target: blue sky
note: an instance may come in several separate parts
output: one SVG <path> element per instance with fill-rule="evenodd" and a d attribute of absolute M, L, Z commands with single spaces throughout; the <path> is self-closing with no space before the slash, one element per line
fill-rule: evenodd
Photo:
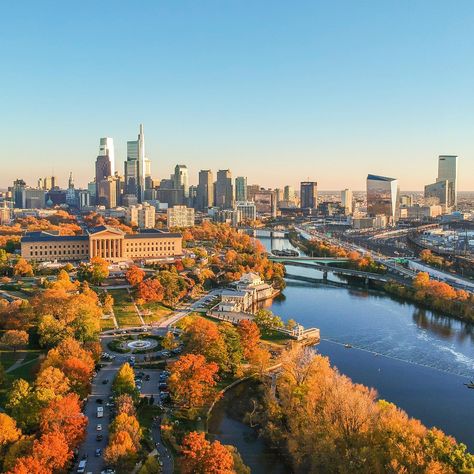
<path fill-rule="evenodd" d="M 79 186 L 91 179 L 100 136 L 114 137 L 118 162 L 125 160 L 126 140 L 135 139 L 140 121 L 144 123 L 148 157 L 152 159 L 154 177 L 167 177 L 177 162 L 189 165 L 193 183 L 200 168 L 231 168 L 234 175 L 247 175 L 250 182 L 268 186 L 296 185 L 301 179 L 317 180 L 321 189 L 364 189 L 367 172 L 398 177 L 403 190 L 416 190 L 435 180 L 437 154 L 460 155 L 460 189 L 474 190 L 474 1 L 369 0 L 283 1 L 276 0 L 120 1 L 116 0 L 30 1 L 0 2 L 0 131 L 0 186 L 7 186 L 18 176 L 34 185 L 37 177 L 54 172 L 64 185 L 71 169 Z"/>

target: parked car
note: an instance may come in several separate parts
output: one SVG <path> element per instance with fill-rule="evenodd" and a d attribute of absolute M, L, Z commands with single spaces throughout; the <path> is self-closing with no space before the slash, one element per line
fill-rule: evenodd
<path fill-rule="evenodd" d="M 151 375 L 147 374 L 145 376 L 145 381 L 149 381 L 150 380 L 150 376 Z"/>
<path fill-rule="evenodd" d="M 101 434 L 97 434 L 96 439 L 96 441 L 102 441 L 103 437 L 103 435 Z"/>
<path fill-rule="evenodd" d="M 103 403 L 103 399 L 99 398 L 97 398 L 96 401 L 96 403 L 101 404 Z"/>
<path fill-rule="evenodd" d="M 95 455 L 96 457 L 100 457 L 102 455 L 102 451 L 101 448 L 97 448 L 95 451 Z"/>
<path fill-rule="evenodd" d="M 109 381 L 109 379 L 104 379 L 102 382 L 102 384 L 107 384 Z"/>
<path fill-rule="evenodd" d="M 97 424 L 96 429 L 96 431 L 102 431 L 102 426 L 101 424 Z"/>

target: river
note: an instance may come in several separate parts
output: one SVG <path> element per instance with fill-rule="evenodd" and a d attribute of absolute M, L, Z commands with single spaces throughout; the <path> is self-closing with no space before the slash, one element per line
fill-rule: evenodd
<path fill-rule="evenodd" d="M 402 302 L 382 293 L 349 286 L 344 288 L 321 284 L 313 284 L 287 279 L 287 286 L 282 294 L 270 304 L 270 309 L 285 320 L 292 318 L 307 327 L 318 327 L 321 331 L 321 342 L 317 347 L 318 352 L 329 357 L 332 364 L 354 381 L 377 389 L 379 397 L 394 403 L 429 427 L 436 426 L 465 444 L 474 452 L 474 390 L 467 389 L 463 384 L 474 377 L 474 326 L 424 309 L 414 304 Z M 254 473 L 278 471 L 270 469 L 260 469 L 258 459 L 262 452 L 262 445 L 251 441 L 249 446 L 243 445 L 248 436 L 244 428 L 239 429 L 239 423 L 226 416 L 225 411 L 218 416 L 221 421 L 219 428 L 215 422 L 217 437 L 232 438 L 232 443 L 245 451 L 242 456 Z M 267 249 L 292 248 L 287 239 L 258 236 Z M 291 267 L 289 272 L 296 274 L 321 278 L 321 274 L 313 270 Z M 344 343 L 352 344 L 352 349 L 345 349 Z"/>

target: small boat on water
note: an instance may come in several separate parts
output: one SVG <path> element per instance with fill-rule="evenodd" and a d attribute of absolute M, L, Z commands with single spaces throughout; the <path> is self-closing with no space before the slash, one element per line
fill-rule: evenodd
<path fill-rule="evenodd" d="M 351 344 L 347 343 L 343 345 L 345 346 L 344 347 L 348 349 L 352 348 L 353 346 Z"/>
<path fill-rule="evenodd" d="M 276 249 L 274 249 L 271 251 L 272 255 L 280 257 L 297 257 L 300 255 L 298 251 L 293 249 L 284 249 L 280 250 Z"/>
<path fill-rule="evenodd" d="M 465 386 L 470 389 L 474 389 L 474 381 L 471 380 L 469 383 L 464 383 Z"/>

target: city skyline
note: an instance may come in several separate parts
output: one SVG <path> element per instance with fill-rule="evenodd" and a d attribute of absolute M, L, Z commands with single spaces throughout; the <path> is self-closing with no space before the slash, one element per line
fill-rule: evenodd
<path fill-rule="evenodd" d="M 81 2 L 73 12 L 55 2 L 2 4 L 0 49 L 5 65 L 0 85 L 4 91 L 2 127 L 2 189 L 20 176 L 32 185 L 38 176 L 55 174 L 63 187 L 71 170 L 79 188 L 92 179 L 88 163 L 97 156 L 97 141 L 101 136 L 114 138 L 115 166 L 120 170 L 127 155 L 126 142 L 136 135 L 137 123 L 144 123 L 147 135 L 147 157 L 153 161 L 153 177 L 166 178 L 177 163 L 188 165 L 191 184 L 196 184 L 199 170 L 231 168 L 234 176 L 248 176 L 251 182 L 273 187 L 289 184 L 296 188 L 301 180 L 317 180 L 320 190 L 364 189 L 367 172 L 397 177 L 403 190 L 420 190 L 436 176 L 436 156 L 446 154 L 459 155 L 459 191 L 474 191 L 473 97 L 471 91 L 472 64 L 466 60 L 474 51 L 470 30 L 474 13 L 472 2 L 458 1 L 455 9 L 443 2 L 429 1 L 393 5 L 370 1 L 363 5 L 348 2 L 301 2 L 298 9 L 284 2 L 272 2 L 272 6 L 204 1 L 197 6 L 188 1 L 177 5 L 142 2 L 139 9 L 122 2 Z M 137 74 L 130 64 L 142 64 L 143 73 Z M 104 36 L 103 18 L 107 18 L 107 32 Z M 22 174 L 12 165 L 22 164 Z"/>

